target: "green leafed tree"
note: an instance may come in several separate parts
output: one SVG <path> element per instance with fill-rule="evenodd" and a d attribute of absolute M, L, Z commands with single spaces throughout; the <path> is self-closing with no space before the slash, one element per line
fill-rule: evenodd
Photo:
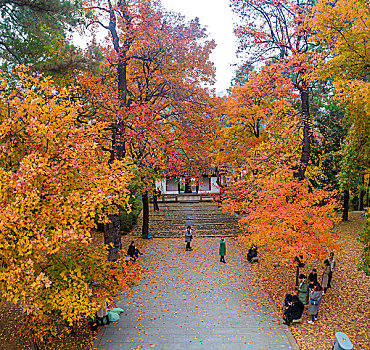
<path fill-rule="evenodd" d="M 84 17 L 84 11 L 80 0 L 0 0 L 0 55 L 1 59 L 0 63 L 3 69 L 7 67 L 13 67 L 19 64 L 32 64 L 35 70 L 46 71 L 54 75 L 64 75 L 72 69 L 86 65 L 87 61 L 79 50 L 67 40 L 67 34 L 74 30 L 77 25 L 82 24 Z M 94 58 L 94 53 L 90 50 L 89 59 Z"/>

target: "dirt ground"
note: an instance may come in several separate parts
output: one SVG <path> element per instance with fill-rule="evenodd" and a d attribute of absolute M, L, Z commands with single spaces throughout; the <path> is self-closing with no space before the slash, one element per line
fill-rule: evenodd
<path fill-rule="evenodd" d="M 335 252 L 336 263 L 336 270 L 333 275 L 332 286 L 324 296 L 320 308 L 318 321 L 313 325 L 307 323 L 310 317 L 306 307 L 302 324 L 291 326 L 291 330 L 301 350 L 326 350 L 331 349 L 335 340 L 335 333 L 339 331 L 348 335 L 355 349 L 363 350 L 370 349 L 370 276 L 366 276 L 364 272 L 358 270 L 355 263 L 361 252 L 363 245 L 357 240 L 358 234 L 362 232 L 365 219 L 362 212 L 350 212 L 349 222 L 341 222 L 336 228 L 337 240 L 341 248 Z M 258 264 L 252 264 L 252 270 L 260 282 L 261 287 L 272 297 L 279 311 L 282 307 L 282 302 L 285 294 L 294 290 L 295 278 L 295 269 L 280 264 L 274 256 L 260 252 L 260 260 Z M 319 261 L 315 264 L 306 266 L 300 270 L 307 275 L 315 267 L 318 272 L 318 278 L 320 282 L 323 269 L 323 262 Z"/>

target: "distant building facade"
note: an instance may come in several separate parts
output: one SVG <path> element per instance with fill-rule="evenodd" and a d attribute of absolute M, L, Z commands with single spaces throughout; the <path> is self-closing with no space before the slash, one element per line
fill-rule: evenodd
<path fill-rule="evenodd" d="M 182 177 L 175 179 L 174 178 L 160 179 L 156 181 L 156 188 L 160 190 L 162 194 L 180 194 L 184 193 L 203 194 L 216 194 L 220 193 L 220 180 L 217 168 L 212 168 L 207 175 L 204 175 L 200 178 L 188 178 Z"/>

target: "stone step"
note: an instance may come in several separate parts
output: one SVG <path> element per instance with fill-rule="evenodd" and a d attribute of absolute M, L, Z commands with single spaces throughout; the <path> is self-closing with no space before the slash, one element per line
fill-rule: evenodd
<path fill-rule="evenodd" d="M 196 222 L 197 224 L 208 225 L 214 225 L 212 224 L 218 225 L 222 224 L 227 225 L 238 225 L 238 221 L 236 220 L 223 220 L 205 219 L 201 219 L 194 217 L 187 217 L 185 221 L 185 219 L 180 220 L 150 220 L 150 224 L 155 225 L 163 226 L 164 225 L 183 225 L 185 222 L 192 221 Z"/>
<path fill-rule="evenodd" d="M 174 234 L 171 232 L 166 232 L 168 233 L 158 234 L 158 233 L 154 235 L 152 233 L 152 238 L 180 238 L 184 236 L 179 234 Z M 204 233 L 194 236 L 196 240 L 197 237 L 201 238 L 206 237 L 221 237 L 221 234 L 212 234 L 208 232 L 204 232 Z M 222 236 L 227 237 L 236 237 L 240 234 L 238 233 L 222 233 Z M 141 237 L 141 233 L 140 232 L 136 232 L 131 236 L 136 237 Z"/>
<path fill-rule="evenodd" d="M 221 211 L 216 203 L 206 202 L 183 203 L 177 202 L 166 203 L 159 203 L 160 211 L 155 213 L 151 204 L 150 208 L 149 231 L 153 237 L 163 238 L 168 237 L 182 237 L 185 233 L 186 226 L 189 225 L 193 228 L 195 237 L 202 237 L 209 236 L 213 237 L 222 235 L 227 236 L 236 236 L 243 232 L 238 225 L 238 217 L 229 214 Z M 136 227 L 133 233 L 137 236 L 141 236 L 142 214 L 140 214 Z"/>
<path fill-rule="evenodd" d="M 204 225 L 192 222 L 188 222 L 180 225 L 161 225 L 163 226 L 155 225 L 151 225 L 149 222 L 149 229 L 154 232 L 158 230 L 179 231 L 185 231 L 186 227 L 189 225 L 194 230 L 192 231 L 205 230 L 209 230 L 209 231 L 222 229 L 223 230 L 241 230 L 241 229 L 237 224 L 235 225 L 223 225 L 222 223 L 218 224 L 210 225 Z M 142 224 L 141 222 L 137 224 L 136 228 L 141 228 Z"/>
<path fill-rule="evenodd" d="M 194 217 L 207 219 L 208 218 L 213 218 L 217 220 L 223 219 L 228 220 L 232 219 L 237 220 L 239 219 L 235 216 L 233 216 L 225 214 L 219 213 L 221 214 L 215 213 L 217 214 L 211 213 L 193 213 L 188 213 L 184 212 L 180 214 L 182 215 L 173 215 L 169 214 L 165 215 L 150 215 L 150 218 L 154 220 L 161 219 L 175 219 L 182 218 L 185 216 L 194 216 Z"/>

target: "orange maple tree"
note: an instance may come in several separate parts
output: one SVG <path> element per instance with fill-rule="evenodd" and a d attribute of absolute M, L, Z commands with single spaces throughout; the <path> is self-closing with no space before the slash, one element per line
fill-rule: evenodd
<path fill-rule="evenodd" d="M 281 68 L 277 65 L 270 65 L 262 68 L 259 72 L 251 72 L 246 83 L 242 86 L 238 85 L 230 89 L 230 94 L 224 104 L 222 125 L 221 134 L 215 146 L 223 151 L 218 152 L 218 161 L 222 163 L 232 163 L 237 171 L 246 170 L 256 171 L 259 167 L 258 163 L 263 166 L 262 158 L 278 159 L 277 153 L 280 153 L 278 143 L 283 138 L 291 143 L 298 139 L 298 112 L 292 104 L 294 98 L 293 91 L 293 86 L 289 78 L 283 76 Z M 275 145 L 275 151 L 273 149 L 267 150 L 267 144 L 272 145 L 271 142 L 274 137 L 277 141 Z M 285 148 L 289 142 L 285 142 Z M 292 154 L 297 150 L 291 150 Z M 276 155 L 270 154 L 276 151 Z"/>
<path fill-rule="evenodd" d="M 143 191 L 143 237 L 148 237 L 148 196 L 154 188 L 154 179 L 168 176 L 177 177 L 190 164 L 204 163 L 201 151 L 205 146 L 207 139 L 207 125 L 212 124 L 213 96 L 205 86 L 214 80 L 214 66 L 208 59 L 215 42 L 208 40 L 206 32 L 196 19 L 186 23 L 184 17 L 164 10 L 159 1 L 108 1 L 86 1 L 86 10 L 92 14 L 92 21 L 108 31 L 108 35 L 103 45 L 103 50 L 106 60 L 106 73 L 103 79 L 105 84 L 115 88 L 110 95 L 112 111 L 110 128 L 112 132 L 110 150 L 112 159 L 128 156 L 134 165 L 135 179 Z M 186 161 L 191 158 L 191 162 Z"/>
<path fill-rule="evenodd" d="M 258 62 L 262 63 L 272 60 L 285 71 L 285 75 L 289 76 L 296 91 L 299 95 L 300 112 L 302 128 L 302 141 L 300 162 L 296 166 L 295 176 L 300 179 L 304 179 L 310 156 L 311 146 L 312 124 L 309 99 L 310 91 L 310 82 L 306 75 L 312 71 L 315 53 L 310 47 L 311 29 L 308 22 L 312 9 L 312 4 L 308 2 L 297 2 L 289 0 L 277 2 L 272 2 L 261 0 L 232 0 L 232 7 L 234 12 L 241 17 L 235 32 L 239 40 L 239 51 L 246 54 L 249 65 Z"/>
<path fill-rule="evenodd" d="M 241 17 L 235 32 L 239 39 L 239 51 L 246 54 L 248 67 L 258 61 L 258 72 L 250 72 L 244 84 L 231 89 L 225 108 L 225 122 L 221 130 L 221 139 L 226 145 L 218 155 L 221 164 L 231 167 L 234 179 L 226 185 L 222 206 L 225 210 L 239 213 L 243 218 L 239 221 L 247 233 L 241 239 L 246 243 L 254 243 L 278 255 L 287 262 L 293 264 L 295 257 L 301 255 L 305 260 L 321 257 L 333 246 L 331 242 L 332 230 L 335 221 L 335 193 L 322 189 L 315 189 L 310 181 L 310 177 L 320 175 L 320 169 L 314 168 L 309 162 L 311 149 L 312 127 L 309 98 L 311 81 L 306 77 L 314 68 L 315 52 L 310 45 L 311 31 L 308 21 L 311 15 L 312 5 L 306 2 L 298 3 L 289 0 L 277 3 L 260 0 L 233 0 L 232 5 L 235 12 Z"/>
<path fill-rule="evenodd" d="M 286 262 L 292 263 L 297 255 L 304 261 L 314 261 L 318 259 L 324 259 L 327 254 L 328 249 L 332 249 L 336 246 L 333 241 L 332 229 L 339 220 L 335 211 L 338 205 L 333 192 L 322 189 L 312 189 L 306 180 L 300 181 L 294 178 L 291 170 L 282 168 L 279 172 L 264 180 L 260 190 L 255 194 L 248 205 L 242 209 L 245 215 L 239 222 L 249 234 L 241 237 L 243 242 L 249 245 L 253 243 L 283 257 Z"/>
<path fill-rule="evenodd" d="M 280 65 L 270 64 L 256 72 L 252 72 L 243 86 L 237 86 L 230 90 L 231 94 L 227 99 L 220 141 L 225 147 L 217 154 L 219 163 L 223 165 L 228 164 L 234 179 L 225 187 L 222 204 L 223 209 L 230 212 L 238 212 L 242 217 L 240 223 L 247 233 L 239 239 L 246 244 L 255 244 L 278 255 L 285 261 L 293 264 L 296 256 L 301 256 L 306 260 L 322 257 L 333 247 L 332 238 L 332 229 L 337 221 L 335 213 L 336 206 L 335 193 L 324 189 L 314 189 L 307 179 L 297 179 L 296 170 L 301 160 L 301 127 L 299 113 L 294 106 L 296 97 L 293 85 Z M 305 173 L 312 173 L 311 166 L 307 166 Z"/>

